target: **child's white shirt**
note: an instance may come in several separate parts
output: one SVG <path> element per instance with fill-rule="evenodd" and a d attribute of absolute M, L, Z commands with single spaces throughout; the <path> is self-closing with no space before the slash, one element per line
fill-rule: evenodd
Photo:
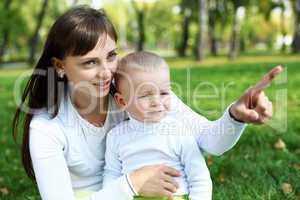
<path fill-rule="evenodd" d="M 182 175 L 175 179 L 179 185 L 176 195 L 188 194 L 192 200 L 210 200 L 212 197 L 212 184 L 209 172 L 204 159 L 198 146 L 192 131 L 190 127 L 175 119 L 170 115 L 163 119 L 158 123 L 146 123 L 140 122 L 132 118 L 119 124 L 109 132 L 107 138 L 105 158 L 106 162 L 103 181 L 104 186 L 109 184 L 114 180 L 122 176 L 146 165 L 161 164 L 177 169 Z"/>

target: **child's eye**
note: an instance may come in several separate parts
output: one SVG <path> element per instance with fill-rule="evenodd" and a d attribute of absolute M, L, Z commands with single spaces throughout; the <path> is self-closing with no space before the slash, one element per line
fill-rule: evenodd
<path fill-rule="evenodd" d="M 169 95 L 169 92 L 161 92 L 161 95 Z"/>
<path fill-rule="evenodd" d="M 110 61 L 116 60 L 115 59 L 117 55 L 117 53 L 115 52 L 113 52 L 109 54 L 107 59 Z"/>
<path fill-rule="evenodd" d="M 141 95 L 137 98 L 142 99 L 143 97 L 143 99 L 152 97 L 154 95 L 148 94 L 143 94 Z"/>
<path fill-rule="evenodd" d="M 148 97 L 150 95 L 142 95 L 138 97 L 140 99 Z"/>

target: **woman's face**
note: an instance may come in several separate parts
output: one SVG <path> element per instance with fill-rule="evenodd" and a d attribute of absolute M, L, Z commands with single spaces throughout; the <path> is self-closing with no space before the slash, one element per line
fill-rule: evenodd
<path fill-rule="evenodd" d="M 97 97 L 104 97 L 108 95 L 110 89 L 110 85 L 115 71 L 117 67 L 117 62 L 116 43 L 109 35 L 100 37 L 97 44 L 94 49 L 93 49 L 85 55 L 81 56 L 68 56 L 64 59 L 62 64 L 72 90 L 78 92 L 83 93 L 90 96 Z"/>

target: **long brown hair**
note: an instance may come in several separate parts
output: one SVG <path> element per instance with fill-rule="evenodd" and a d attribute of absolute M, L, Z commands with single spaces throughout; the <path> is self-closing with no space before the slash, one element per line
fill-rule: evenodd
<path fill-rule="evenodd" d="M 46 109 L 53 119 L 57 115 L 61 98 L 58 88 L 59 82 L 67 83 L 67 77 L 59 78 L 56 73 L 49 74 L 55 70 L 51 60 L 54 58 L 63 59 L 69 55 L 84 55 L 93 49 L 97 43 L 99 38 L 103 34 L 107 34 L 114 40 L 117 42 L 117 34 L 111 22 L 105 14 L 103 10 L 97 10 L 83 6 L 80 7 L 72 8 L 57 19 L 50 29 L 42 54 L 35 67 L 33 72 L 28 81 L 23 92 L 20 105 L 17 107 L 13 122 L 13 136 L 15 141 L 17 142 L 18 127 L 22 124 L 22 128 L 23 134 L 21 151 L 22 161 L 23 165 L 28 176 L 35 181 L 35 177 L 29 150 L 29 140 L 30 134 L 29 127 L 34 114 L 34 110 L 39 109 Z M 53 84 L 54 88 L 50 90 L 48 88 L 51 83 Z M 21 115 L 24 111 L 25 114 L 24 119 L 21 119 Z M 23 109 L 25 105 L 29 110 L 25 112 Z M 43 71 L 43 75 L 39 72 Z M 48 101 L 51 97 L 52 101 Z"/>

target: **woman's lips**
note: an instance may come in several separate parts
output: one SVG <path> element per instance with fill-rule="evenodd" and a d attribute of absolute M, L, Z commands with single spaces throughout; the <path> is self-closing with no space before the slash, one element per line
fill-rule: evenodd
<path fill-rule="evenodd" d="M 101 82 L 93 84 L 94 85 L 103 89 L 105 89 L 109 87 L 110 85 L 110 81 L 104 81 L 102 82 Z"/>

